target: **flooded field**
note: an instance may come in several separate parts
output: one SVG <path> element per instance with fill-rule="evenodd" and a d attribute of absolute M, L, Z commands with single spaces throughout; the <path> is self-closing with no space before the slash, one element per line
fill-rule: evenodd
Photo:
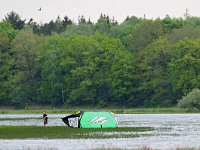
<path fill-rule="evenodd" d="M 24 149 L 36 150 L 45 149 L 56 149 L 60 150 L 65 149 L 78 149 L 82 150 L 87 149 L 110 148 L 135 149 L 140 148 L 145 146 L 149 147 L 153 149 L 164 149 L 189 148 L 200 148 L 200 114 L 120 114 L 116 115 L 120 127 L 153 127 L 156 129 L 153 131 L 133 133 L 126 133 L 129 134 L 136 134 L 140 137 L 130 138 L 120 138 L 98 139 L 55 139 L 51 140 L 47 139 L 30 139 L 22 140 L 18 139 L 10 140 L 0 140 L 0 149 L 13 149 L 17 150 Z M 39 115 L 0 115 L 0 125 L 21 126 L 19 125 L 25 126 L 23 125 L 31 126 L 29 125 L 39 126 L 43 125 L 42 117 Z M 65 125 L 60 118 L 66 116 L 62 114 L 49 114 L 49 126 L 63 126 Z"/>

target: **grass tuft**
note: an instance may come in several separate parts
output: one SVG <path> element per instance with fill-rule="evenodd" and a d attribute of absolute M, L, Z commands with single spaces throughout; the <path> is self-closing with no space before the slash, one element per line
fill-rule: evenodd
<path fill-rule="evenodd" d="M 52 139 L 79 139 L 106 138 L 127 138 L 134 137 L 138 136 L 137 132 L 151 131 L 154 128 L 146 127 L 138 127 L 118 128 L 102 128 L 104 129 L 96 128 L 81 129 L 79 128 L 71 128 L 64 126 L 40 127 L 42 126 L 0 126 L 0 139 L 27 139 L 31 138 Z M 132 133 L 130 134 L 125 134 L 127 133 Z M 111 133 L 109 134 L 106 133 Z"/>

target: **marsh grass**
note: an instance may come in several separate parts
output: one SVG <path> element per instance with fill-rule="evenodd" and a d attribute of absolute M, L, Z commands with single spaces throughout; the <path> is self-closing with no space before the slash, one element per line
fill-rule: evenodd
<path fill-rule="evenodd" d="M 21 150 L 59 150 L 56 148 L 42 148 L 39 147 L 35 148 L 24 148 Z"/>
<path fill-rule="evenodd" d="M 92 149 L 95 150 L 128 150 L 125 148 L 119 148 L 115 147 L 111 148 L 107 148 L 101 147 L 103 148 Z M 147 146 L 144 146 L 140 148 L 135 148 L 132 150 L 160 150 L 158 149 L 153 149 Z M 177 148 L 174 149 L 176 150 L 200 150 L 200 148 L 181 148 L 177 147 Z M 168 149 L 171 150 L 173 149 Z"/>
<path fill-rule="evenodd" d="M 158 107 L 158 108 L 118 108 L 96 108 L 84 107 L 70 108 L 60 107 L 58 108 L 46 106 L 44 107 L 40 106 L 36 106 L 34 107 L 27 107 L 24 109 L 18 109 L 2 107 L 0 109 L 0 114 L 41 114 L 45 111 L 49 114 L 70 114 L 80 110 L 89 111 L 110 111 L 116 114 L 163 114 L 188 113 L 199 113 L 199 111 L 195 110 L 186 110 L 179 108 L 175 107 L 163 108 Z"/>
<path fill-rule="evenodd" d="M 155 129 L 148 127 L 141 127 L 115 128 L 106 128 L 100 129 L 102 128 L 97 129 L 93 128 L 84 129 L 76 128 L 71 128 L 64 126 L 40 127 L 42 126 L 0 126 L 0 139 L 33 139 L 37 138 L 44 139 L 79 139 L 108 138 L 125 138 L 136 137 L 138 136 L 137 132 L 151 131 Z M 136 133 L 134 134 L 125 134 L 130 132 L 132 133 Z M 94 133 L 99 133 L 97 132 L 101 132 L 101 134 L 96 134 Z M 112 133 L 110 134 L 105 134 L 107 133 Z"/>
<path fill-rule="evenodd" d="M 181 147 L 177 147 L 176 150 L 200 150 L 200 148 L 188 148 L 190 147 L 186 148 L 182 147 L 181 149 Z"/>
<path fill-rule="evenodd" d="M 100 148 L 96 148 L 91 150 L 127 150 L 129 149 L 123 148 L 112 147 L 110 148 L 106 147 L 102 147 Z M 160 150 L 158 149 L 153 149 L 147 146 L 144 146 L 140 148 L 135 148 L 131 150 Z M 179 148 L 175 148 L 175 150 L 200 150 L 200 148 L 181 148 L 177 147 Z M 39 146 L 36 150 L 59 150 L 56 148 L 47 148 L 43 149 L 45 148 L 39 148 Z M 24 148 L 21 150 L 32 150 L 32 148 Z M 172 150 L 171 148 L 170 150 Z M 34 149 L 35 150 L 35 147 Z"/>
<path fill-rule="evenodd" d="M 128 150 L 125 148 L 116 148 L 118 147 L 107 148 L 101 147 L 103 148 L 92 149 L 95 150 Z M 135 148 L 132 150 L 153 150 L 147 146 L 144 146 L 140 148 Z"/>

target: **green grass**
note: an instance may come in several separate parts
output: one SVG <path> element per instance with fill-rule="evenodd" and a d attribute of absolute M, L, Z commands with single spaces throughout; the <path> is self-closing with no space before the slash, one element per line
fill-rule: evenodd
<path fill-rule="evenodd" d="M 28 107 L 25 109 L 18 109 L 10 108 L 0 107 L 0 114 L 41 114 L 45 111 L 49 114 L 70 114 L 80 110 L 88 111 L 110 111 L 116 114 L 163 114 L 188 113 L 198 113 L 200 112 L 196 110 L 190 111 L 186 110 L 175 107 L 163 108 L 96 108 L 82 107 L 64 108 L 54 108 L 46 106 L 47 107 L 37 106 L 35 107 Z"/>
<path fill-rule="evenodd" d="M 108 128 L 98 129 L 92 128 L 89 129 L 71 128 L 64 126 L 43 127 L 39 126 L 0 126 L 0 139 L 24 139 L 31 138 L 54 139 L 77 139 L 100 138 L 121 138 L 138 137 L 137 131 L 138 132 L 150 131 L 154 130 L 153 128 L 149 127 L 138 127 L 118 128 Z M 109 133 L 109 134 L 107 134 L 105 133 Z M 110 133 L 114 133 L 112 134 L 110 134 Z M 128 133 L 130 134 L 125 134 Z"/>

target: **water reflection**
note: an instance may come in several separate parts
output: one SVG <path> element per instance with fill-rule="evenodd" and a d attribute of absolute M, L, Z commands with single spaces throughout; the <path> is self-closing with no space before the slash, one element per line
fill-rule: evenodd
<path fill-rule="evenodd" d="M 175 149 L 178 147 L 186 147 L 200 148 L 200 114 L 118 114 L 116 116 L 118 120 L 120 127 L 153 127 L 157 130 L 140 133 L 141 132 L 135 133 L 141 136 L 133 138 L 117 138 L 105 139 L 58 139 L 52 140 L 42 139 L 14 140 L 0 140 L 0 149 L 63 149 L 81 149 L 111 148 L 134 149 L 145 146 L 155 149 Z M 42 126 L 43 124 L 42 116 L 38 115 L 0 115 L 0 125 L 31 125 Z M 66 116 L 62 114 L 49 114 L 49 126 L 63 126 L 65 125 L 60 118 Z"/>

